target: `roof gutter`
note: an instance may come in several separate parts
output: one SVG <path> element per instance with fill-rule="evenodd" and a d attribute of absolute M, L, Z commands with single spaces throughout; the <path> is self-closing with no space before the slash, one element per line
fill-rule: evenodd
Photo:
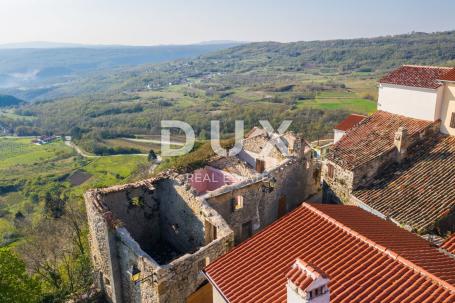
<path fill-rule="evenodd" d="M 230 302 L 226 297 L 219 287 L 218 287 L 214 281 L 205 270 L 202 270 L 202 272 L 212 286 L 213 287 L 214 287 L 223 298 L 226 301 L 224 302 L 230 303 Z"/>

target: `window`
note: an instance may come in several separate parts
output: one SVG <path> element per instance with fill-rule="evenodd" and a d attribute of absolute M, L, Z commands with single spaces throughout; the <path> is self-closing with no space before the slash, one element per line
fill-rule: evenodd
<path fill-rule="evenodd" d="M 247 222 L 242 224 L 241 234 L 242 240 L 243 241 L 247 239 L 252 236 L 252 222 L 250 221 Z"/>
<path fill-rule="evenodd" d="M 282 195 L 284 196 L 281 196 L 278 202 L 278 218 L 282 217 L 283 216 L 287 213 L 287 202 L 286 195 Z"/>
<path fill-rule="evenodd" d="M 206 244 L 208 244 L 217 239 L 217 230 L 216 226 L 215 226 L 208 221 L 206 219 L 205 224 L 205 228 Z"/>
<path fill-rule="evenodd" d="M 332 179 L 333 179 L 334 175 L 334 166 L 331 164 L 329 164 L 327 165 L 328 169 L 328 177 Z"/>
<path fill-rule="evenodd" d="M 234 198 L 231 199 L 232 212 L 239 210 L 243 208 L 243 204 L 244 200 L 243 196 L 239 195 Z"/>
<path fill-rule="evenodd" d="M 265 161 L 262 159 L 258 159 L 257 157 L 256 162 L 256 171 L 259 173 L 263 173 L 265 170 Z"/>
<path fill-rule="evenodd" d="M 450 127 L 452 128 L 455 128 L 455 112 L 453 113 L 452 114 L 450 123 Z"/>

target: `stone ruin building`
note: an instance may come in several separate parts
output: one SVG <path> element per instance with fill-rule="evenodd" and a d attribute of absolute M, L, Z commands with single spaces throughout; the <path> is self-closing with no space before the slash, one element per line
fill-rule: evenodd
<path fill-rule="evenodd" d="M 302 202 L 320 191 L 320 170 L 317 163 L 312 161 L 312 151 L 304 139 L 294 134 L 272 135 L 255 128 L 243 140 L 243 149 L 235 156 L 210 158 L 205 166 L 188 173 L 166 172 L 155 178 L 121 186 L 90 190 L 85 195 L 88 218 L 91 252 L 98 287 L 103 291 L 110 302 L 170 302 L 174 303 L 187 302 L 188 298 L 207 282 L 201 270 L 210 263 L 296 207 Z M 284 156 L 275 146 L 266 157 L 260 154 L 272 138 L 283 140 L 288 151 Z"/>

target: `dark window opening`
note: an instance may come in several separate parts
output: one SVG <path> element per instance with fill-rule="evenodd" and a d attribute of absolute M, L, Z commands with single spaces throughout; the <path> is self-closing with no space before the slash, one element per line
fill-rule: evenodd
<path fill-rule="evenodd" d="M 278 218 L 282 217 L 283 216 L 287 213 L 287 200 L 285 195 L 284 195 L 280 197 L 278 204 Z"/>
<path fill-rule="evenodd" d="M 250 221 L 247 222 L 242 224 L 242 228 L 241 232 L 242 240 L 243 241 L 247 239 L 252 236 L 252 222 Z"/>
<path fill-rule="evenodd" d="M 450 124 L 451 129 L 452 128 L 455 128 L 455 113 L 452 113 Z"/>

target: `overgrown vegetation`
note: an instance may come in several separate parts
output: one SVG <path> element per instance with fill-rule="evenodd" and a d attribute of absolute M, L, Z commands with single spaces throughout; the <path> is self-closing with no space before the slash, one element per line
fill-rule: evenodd
<path fill-rule="evenodd" d="M 19 283 L 15 290 L 18 296 L 11 296 L 11 301 L 3 300 L 2 294 L 9 296 L 13 285 L 4 288 L 0 284 L 0 302 L 63 302 L 70 298 L 76 298 L 91 291 L 92 279 L 87 239 L 87 228 L 82 195 L 88 188 L 103 187 L 131 180 L 139 169 L 146 169 L 148 161 L 146 156 L 117 156 L 85 159 L 79 156 L 61 141 L 39 146 L 32 144 L 30 138 L 15 139 L 11 138 L 0 138 L 0 224 L 0 246 L 8 247 L 8 253 L 0 252 L 0 266 L 7 254 L 12 254 L 18 258 L 18 272 L 7 271 L 9 279 L 0 278 L 1 282 L 9 283 L 23 272 L 23 286 Z M 82 171 L 92 177 L 77 186 L 71 184 L 70 179 L 74 171 Z M 18 297 L 25 294 L 29 294 L 26 298 Z M 5 272 L 0 268 L 0 276 Z"/>

